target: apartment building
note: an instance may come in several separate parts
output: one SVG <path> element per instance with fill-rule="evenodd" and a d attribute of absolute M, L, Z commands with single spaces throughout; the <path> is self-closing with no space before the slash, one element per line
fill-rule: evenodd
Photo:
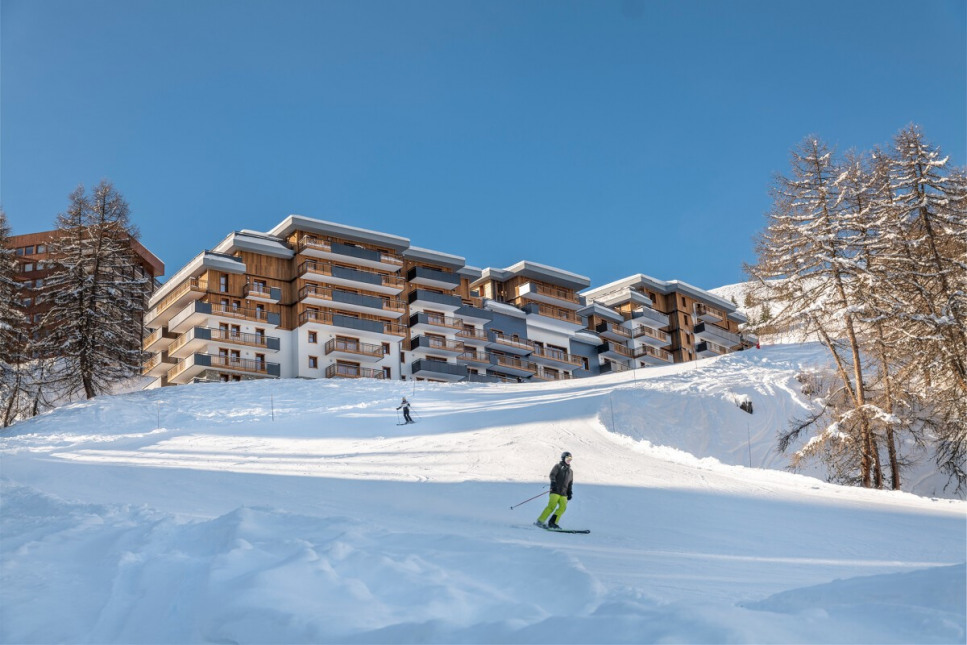
<path fill-rule="evenodd" d="M 41 333 L 40 325 L 50 305 L 45 301 L 46 281 L 50 273 L 52 260 L 50 252 L 50 246 L 58 231 L 44 231 L 32 233 L 8 236 L 8 246 L 14 250 L 18 265 L 15 277 L 19 283 L 19 299 L 32 334 Z M 130 245 L 138 259 L 138 269 L 153 282 L 165 273 L 164 263 L 135 239 L 129 239 Z"/>
<path fill-rule="evenodd" d="M 721 336 L 743 321 L 731 305 L 693 287 L 640 276 L 589 291 L 588 277 L 525 260 L 504 269 L 467 267 L 464 257 L 411 245 L 407 238 L 292 214 L 268 232 L 236 231 L 178 271 L 151 299 L 144 348 L 153 354 L 143 370 L 155 387 L 204 380 L 238 380 L 250 378 L 352 378 L 495 381 L 567 380 L 641 365 L 662 364 L 708 355 L 710 344 L 723 348 Z"/>
<path fill-rule="evenodd" d="M 586 317 L 589 329 L 598 334 L 603 342 L 599 350 L 602 372 L 622 371 L 631 367 L 647 367 L 688 361 L 750 348 L 755 345 L 755 338 L 742 336 L 738 325 L 748 322 L 733 304 L 708 292 L 680 281 L 662 281 L 640 273 L 581 293 L 588 306 L 579 313 Z"/>

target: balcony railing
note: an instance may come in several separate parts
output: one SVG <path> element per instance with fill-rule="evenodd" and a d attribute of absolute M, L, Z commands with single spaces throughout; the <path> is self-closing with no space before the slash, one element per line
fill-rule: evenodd
<path fill-rule="evenodd" d="M 420 324 L 439 327 L 462 330 L 465 322 L 461 319 L 449 317 L 437 314 L 432 314 L 424 312 L 420 312 L 411 317 L 410 322 L 411 327 Z"/>
<path fill-rule="evenodd" d="M 481 329 L 462 329 L 455 334 L 459 337 L 466 340 L 481 341 L 488 341 L 488 335 L 486 331 Z"/>
<path fill-rule="evenodd" d="M 565 289 L 542 284 L 535 282 L 530 282 L 531 288 L 538 294 L 557 299 L 577 304 L 580 304 L 580 299 L 575 295 L 573 291 Z"/>
<path fill-rule="evenodd" d="M 237 307 L 233 305 L 211 303 L 212 315 L 235 318 L 266 323 L 270 322 L 270 316 L 268 311 L 259 308 Z"/>
<path fill-rule="evenodd" d="M 575 356 L 563 351 L 544 347 L 545 348 L 536 348 L 531 357 L 538 357 L 579 366 L 584 364 L 581 357 Z"/>
<path fill-rule="evenodd" d="M 326 355 L 336 352 L 355 354 L 365 356 L 382 358 L 385 354 L 382 345 L 370 344 L 352 340 L 336 339 L 331 339 L 325 345 L 325 351 Z"/>
<path fill-rule="evenodd" d="M 192 291 L 204 294 L 207 290 L 207 282 L 195 277 L 189 279 L 177 287 L 162 300 L 152 311 L 148 317 L 150 318 L 162 312 L 173 303 L 177 301 L 186 294 Z"/>
<path fill-rule="evenodd" d="M 521 349 L 532 351 L 534 350 L 534 344 L 531 340 L 509 337 L 501 333 L 491 332 L 492 340 L 495 343 Z"/>
<path fill-rule="evenodd" d="M 302 287 L 299 291 L 299 300 L 303 300 L 308 297 L 312 297 L 327 301 L 360 307 L 398 312 L 405 312 L 405 302 L 399 298 L 391 298 L 378 294 L 357 293 L 309 284 Z"/>
<path fill-rule="evenodd" d="M 668 333 L 642 325 L 634 327 L 633 333 L 634 337 L 638 338 L 642 336 L 647 336 L 661 341 L 666 344 L 670 342 L 670 337 Z"/>
<path fill-rule="evenodd" d="M 278 349 L 278 343 L 271 342 L 279 339 L 272 337 L 268 337 L 263 334 L 236 332 L 226 329 L 210 329 L 211 340 L 229 343 L 271 349 Z"/>
<path fill-rule="evenodd" d="M 243 298 L 262 299 L 277 302 L 281 299 L 281 289 L 277 287 L 270 287 L 263 284 L 247 283 L 243 289 Z"/>
<path fill-rule="evenodd" d="M 650 357 L 666 362 L 673 362 L 673 358 L 671 353 L 665 350 L 645 345 L 636 348 L 634 355 L 635 358 Z"/>
<path fill-rule="evenodd" d="M 563 309 L 541 303 L 531 303 L 525 307 L 525 311 L 532 314 L 535 313 L 542 316 L 569 323 L 580 325 L 581 321 L 577 313 L 571 310 Z"/>
<path fill-rule="evenodd" d="M 227 355 L 209 355 L 211 359 L 211 367 L 229 369 L 254 373 L 264 374 L 268 375 L 269 362 L 263 360 L 235 357 Z"/>
<path fill-rule="evenodd" d="M 462 352 L 466 349 L 461 341 L 457 341 L 425 336 L 418 336 L 410 340 L 410 350 L 414 351 L 420 348 L 451 352 Z"/>
<path fill-rule="evenodd" d="M 357 282 L 394 288 L 401 289 L 405 286 L 406 282 L 402 276 L 383 273 L 354 267 L 350 268 L 316 260 L 306 260 L 297 267 L 297 274 L 301 276 L 310 273 Z"/>
<path fill-rule="evenodd" d="M 695 303 L 693 312 L 696 318 L 704 320 L 711 320 L 720 321 L 725 319 L 725 314 L 720 310 L 708 306 L 701 303 Z"/>
<path fill-rule="evenodd" d="M 458 356 L 458 359 L 471 362 L 486 364 L 490 364 L 490 355 L 484 352 L 466 351 Z"/>
<path fill-rule="evenodd" d="M 524 360 L 514 356 L 502 355 L 493 355 L 495 360 L 495 364 L 501 366 L 536 373 L 538 369 L 538 365 L 530 361 Z"/>
<path fill-rule="evenodd" d="M 394 323 L 372 316 L 361 314 L 357 317 L 348 316 L 338 311 L 325 309 L 321 310 L 305 310 L 298 315 L 299 324 L 314 323 L 348 328 L 375 333 L 397 336 L 402 336 L 406 334 L 407 326 L 402 324 Z"/>
<path fill-rule="evenodd" d="M 631 339 L 631 331 L 627 328 L 617 324 L 609 322 L 602 322 L 595 327 L 596 331 L 600 333 L 608 332 L 626 339 Z"/>
<path fill-rule="evenodd" d="M 404 263 L 402 257 L 374 249 L 324 240 L 309 236 L 303 236 L 299 241 L 299 253 L 309 249 L 335 254 L 388 264 L 396 265 L 402 267 Z"/>
<path fill-rule="evenodd" d="M 556 370 L 548 370 L 543 368 L 539 368 L 535 376 L 540 379 L 545 380 L 557 381 L 566 380 L 570 380 L 574 377 L 570 373 Z"/>
<path fill-rule="evenodd" d="M 366 368 L 358 366 L 337 363 L 328 366 L 325 371 L 325 378 L 365 378 L 384 379 L 385 375 L 384 371 L 380 369 Z"/>

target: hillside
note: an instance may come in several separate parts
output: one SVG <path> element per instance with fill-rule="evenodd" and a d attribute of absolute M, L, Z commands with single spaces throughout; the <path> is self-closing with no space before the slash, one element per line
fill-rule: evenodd
<path fill-rule="evenodd" d="M 820 347 L 774 346 L 699 362 L 562 383 L 503 385 L 287 380 L 189 386 L 107 397 L 67 406 L 14 427 L 2 436 L 0 640 L 5 643 L 88 642 L 963 642 L 967 631 L 964 553 L 967 542 L 967 502 L 904 493 L 845 488 L 786 471 L 774 448 L 777 428 L 806 405 L 794 375 L 824 358 Z M 531 526 L 545 498 L 510 508 L 546 489 L 546 475 L 563 449 L 574 453 L 575 494 L 561 525 L 592 528 L 590 536 L 553 534 Z M 404 394 L 413 402 L 418 424 L 398 427 L 396 407 Z M 755 404 L 752 416 L 737 407 L 745 399 Z M 936 483 L 923 479 L 919 488 L 933 492 Z"/>

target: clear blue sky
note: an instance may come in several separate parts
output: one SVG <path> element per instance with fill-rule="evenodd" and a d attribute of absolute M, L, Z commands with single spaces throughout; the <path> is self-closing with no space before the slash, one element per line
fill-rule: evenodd
<path fill-rule="evenodd" d="M 710 288 L 743 280 L 742 262 L 754 260 L 752 237 L 763 227 L 773 174 L 787 171 L 789 150 L 811 133 L 842 150 L 887 144 L 898 130 L 914 122 L 960 166 L 967 160 L 967 6 L 965 0 L 734 1 L 502 1 L 2 0 L 0 199 L 16 234 L 49 229 L 75 186 L 110 179 L 129 201 L 145 245 L 166 262 L 168 275 L 235 229 L 267 230 L 292 212 L 404 236 L 416 246 L 462 255 L 471 265 L 505 267 L 523 258 L 584 274 L 597 286 L 638 272 Z"/>

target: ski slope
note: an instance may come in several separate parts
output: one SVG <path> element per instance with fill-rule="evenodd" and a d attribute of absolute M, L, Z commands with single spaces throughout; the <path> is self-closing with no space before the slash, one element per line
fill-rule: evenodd
<path fill-rule="evenodd" d="M 97 642 L 272 643 L 369 642 L 512 642 L 963 643 L 966 636 L 967 502 L 937 496 L 943 483 L 924 475 L 916 483 L 929 496 L 841 487 L 783 469 L 787 458 L 774 451 L 777 430 L 807 407 L 794 376 L 824 358 L 819 346 L 791 344 L 685 364 L 560 383 L 501 385 L 361 381 L 289 380 L 187 386 L 112 396 L 67 406 L 8 430 L 0 447 L 0 641 L 7 643 Z M 591 535 L 554 534 L 531 526 L 546 496 L 511 510 L 511 506 L 546 490 L 546 476 L 563 449 L 574 453 L 575 493 L 561 526 L 592 529 Z M 400 397 L 410 398 L 418 424 L 397 426 Z M 744 399 L 754 403 L 752 416 L 737 408 Z"/>

